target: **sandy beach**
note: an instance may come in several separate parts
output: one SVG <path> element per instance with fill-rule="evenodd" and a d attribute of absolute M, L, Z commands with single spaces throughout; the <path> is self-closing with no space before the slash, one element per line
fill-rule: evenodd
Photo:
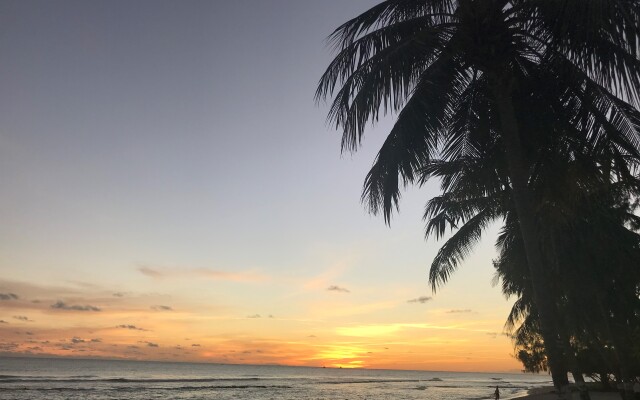
<path fill-rule="evenodd" d="M 554 392 L 554 387 L 546 387 L 544 388 L 539 388 L 530 390 L 527 396 L 519 397 L 518 400 L 556 400 L 557 398 Z M 591 400 L 620 400 L 621 398 L 618 392 L 590 392 Z M 579 399 L 579 394 L 574 391 L 572 399 Z"/>

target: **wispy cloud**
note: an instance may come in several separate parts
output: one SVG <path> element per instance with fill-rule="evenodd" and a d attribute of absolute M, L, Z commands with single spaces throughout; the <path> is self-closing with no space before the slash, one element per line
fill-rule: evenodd
<path fill-rule="evenodd" d="M 140 272 L 144 275 L 149 277 L 158 279 L 167 277 L 167 275 L 170 275 L 165 271 L 166 272 L 161 272 L 155 269 L 154 269 L 147 267 L 139 267 L 138 270 Z"/>
<path fill-rule="evenodd" d="M 102 310 L 98 307 L 89 305 L 74 305 L 66 304 L 65 302 L 58 300 L 58 301 L 50 306 L 51 308 L 56 309 L 74 311 L 91 311 L 98 312 Z"/>
<path fill-rule="evenodd" d="M 0 324 L 8 324 L 8 322 L 3 320 L 0 320 Z"/>
<path fill-rule="evenodd" d="M 11 294 L 15 295 L 20 299 L 37 299 L 48 298 L 50 299 L 63 298 L 67 296 L 81 296 L 82 291 L 76 286 L 68 286 L 42 285 L 17 281 L 6 280 L 0 279 L 0 288 L 2 288 L 4 294 L 9 295 L 13 299 Z M 96 290 L 92 290 L 92 294 L 96 292 Z"/>
<path fill-rule="evenodd" d="M 432 297 L 430 296 L 420 296 L 420 297 L 408 300 L 407 302 L 410 303 L 418 303 L 422 304 L 427 303 L 427 302 L 432 300 Z"/>
<path fill-rule="evenodd" d="M 324 289 L 332 282 L 337 281 L 340 277 L 349 267 L 351 260 L 341 260 L 325 268 L 320 274 L 319 274 L 309 278 L 302 282 L 302 287 L 305 292 L 311 290 L 320 290 Z"/>
<path fill-rule="evenodd" d="M 82 281 L 74 280 L 68 280 L 67 282 L 72 284 L 72 285 L 80 287 L 84 289 L 97 290 L 101 289 L 101 286 L 94 283 Z"/>
<path fill-rule="evenodd" d="M 16 294 L 12 293 L 0 293 L 0 300 L 5 300 L 3 301 L 10 300 L 16 300 L 19 298 Z"/>
<path fill-rule="evenodd" d="M 247 318 L 254 319 L 261 318 L 261 315 L 259 314 L 253 314 L 255 315 L 251 315 L 247 316 Z"/>
<path fill-rule="evenodd" d="M 122 324 L 117 326 L 116 327 L 116 328 L 123 329 L 135 330 L 142 331 L 147 331 L 147 329 L 141 328 L 134 325 L 126 324 Z"/>
<path fill-rule="evenodd" d="M 490 335 L 494 334 L 483 329 L 476 329 L 466 326 L 457 324 L 453 325 L 435 325 L 424 323 L 389 323 L 391 324 L 371 325 L 356 325 L 336 328 L 336 333 L 343 336 L 354 336 L 365 337 L 384 336 L 394 334 L 401 330 L 417 329 L 432 330 L 447 330 L 484 333 Z"/>
<path fill-rule="evenodd" d="M 173 308 L 169 306 L 163 305 L 153 305 L 155 306 L 151 306 L 150 308 L 157 311 L 173 311 Z"/>
<path fill-rule="evenodd" d="M 141 266 L 137 270 L 144 275 L 156 279 L 179 278 L 202 278 L 214 280 L 222 280 L 238 282 L 257 282 L 266 280 L 265 276 L 254 271 L 233 272 L 203 268 L 154 268 L 146 266 Z"/>
<path fill-rule="evenodd" d="M 138 343 L 143 343 L 147 345 L 149 347 L 153 347 L 155 348 L 160 347 L 159 344 L 153 342 L 145 341 L 141 341 Z"/>
<path fill-rule="evenodd" d="M 14 342 L 9 342 L 11 343 L 0 343 L 0 351 L 10 351 L 8 352 L 14 351 L 19 348 L 19 344 Z"/>
<path fill-rule="evenodd" d="M 453 314 L 466 313 L 470 313 L 473 311 L 470 309 L 454 309 L 446 311 L 446 313 Z"/>
<path fill-rule="evenodd" d="M 112 294 L 112 296 L 121 298 L 125 296 L 125 293 L 121 292 L 116 292 Z"/>
<path fill-rule="evenodd" d="M 27 322 L 32 322 L 34 321 L 30 319 L 26 316 L 21 315 L 17 315 L 12 317 L 14 318 L 14 319 Z"/>
<path fill-rule="evenodd" d="M 346 293 L 350 293 L 350 290 L 347 289 L 336 285 L 332 285 L 327 288 L 328 291 L 332 291 Z"/>
<path fill-rule="evenodd" d="M 340 317 L 358 315 L 369 314 L 383 310 L 393 309 L 393 308 L 397 307 L 397 301 L 388 301 L 363 304 L 345 304 L 337 302 L 333 304 L 329 304 L 325 301 L 315 303 L 312 307 L 313 317 L 316 318 Z"/>

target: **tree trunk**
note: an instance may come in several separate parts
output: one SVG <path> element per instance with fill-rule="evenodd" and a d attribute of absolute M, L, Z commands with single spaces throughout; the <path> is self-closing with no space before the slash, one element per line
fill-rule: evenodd
<path fill-rule="evenodd" d="M 583 400 L 591 400 L 591 399 L 584 377 L 579 370 L 575 370 L 571 367 L 571 373 L 574 379 L 575 384 L 578 390 L 580 399 Z"/>
<path fill-rule="evenodd" d="M 580 396 L 580 400 L 591 400 L 590 396 L 583 374 L 580 363 L 578 361 L 575 350 L 571 344 L 569 332 L 571 331 L 570 324 L 566 318 L 563 320 L 557 320 L 558 325 L 563 328 L 561 332 L 563 343 L 564 353 L 565 359 L 569 367 L 569 369 L 573 377 Z M 580 313 L 574 309 L 579 306 L 570 301 L 567 308 L 569 310 L 574 310 L 574 313 Z"/>
<path fill-rule="evenodd" d="M 623 348 L 619 339 L 619 335 L 617 333 L 617 327 L 615 326 L 615 321 L 610 321 L 610 316 L 603 306 L 602 296 L 597 296 L 597 300 L 598 308 L 603 320 L 603 326 L 605 330 L 605 334 L 614 345 L 613 355 L 617 364 L 617 381 L 616 385 L 622 384 L 622 388 L 618 387 L 622 400 L 634 399 L 633 394 L 629 395 L 627 394 L 625 389 L 624 383 L 630 379 L 627 364 L 624 353 L 619 350 Z M 612 330 L 611 323 L 614 323 L 613 329 Z"/>
<path fill-rule="evenodd" d="M 619 361 L 619 367 L 622 386 L 622 391 L 621 393 L 624 400 L 632 400 L 636 397 L 633 391 L 633 379 L 630 370 L 628 353 L 621 349 L 628 349 L 632 346 L 627 345 L 626 341 L 620 332 L 624 332 L 626 327 L 617 320 L 619 316 L 614 322 L 614 328 L 612 334 L 612 340 L 615 347 L 615 352 Z"/>
<path fill-rule="evenodd" d="M 566 360 L 567 360 L 573 377 L 577 388 L 579 392 L 581 400 L 591 400 L 585 380 L 576 357 L 572 348 L 567 333 L 566 335 L 566 330 L 562 333 L 563 337 Z"/>
<path fill-rule="evenodd" d="M 533 291 L 533 297 L 539 313 L 541 333 L 543 338 L 552 378 L 560 399 L 569 399 L 567 369 L 562 350 L 562 344 L 558 335 L 559 331 L 556 322 L 557 311 L 551 285 L 545 276 L 545 270 L 536 221 L 533 197 L 528 184 L 529 178 L 529 166 L 526 160 L 512 99 L 512 85 L 507 76 L 496 76 L 491 79 L 502 130 L 502 137 L 511 184 L 512 196 L 519 221 L 519 225 L 524 244 Z"/>
<path fill-rule="evenodd" d="M 610 382 L 609 372 L 602 372 L 598 375 L 600 375 L 600 380 L 604 391 L 610 391 L 612 388 Z"/>

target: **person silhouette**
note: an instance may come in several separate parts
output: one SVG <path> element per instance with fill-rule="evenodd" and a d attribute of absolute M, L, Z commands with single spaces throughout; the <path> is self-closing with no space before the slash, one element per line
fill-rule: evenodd
<path fill-rule="evenodd" d="M 494 393 L 495 397 L 495 400 L 499 400 L 500 396 L 499 388 L 497 385 Z"/>

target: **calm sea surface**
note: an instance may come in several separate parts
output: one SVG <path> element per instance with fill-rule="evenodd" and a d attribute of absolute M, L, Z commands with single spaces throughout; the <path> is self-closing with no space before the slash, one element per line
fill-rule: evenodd
<path fill-rule="evenodd" d="M 324 399 L 357 400 L 366 399 L 393 400 L 404 399 L 439 400 L 484 399 L 491 398 L 496 385 L 501 387 L 502 400 L 524 395 L 527 389 L 551 384 L 549 375 L 434 372 L 418 371 L 334 369 L 290 367 L 121 361 L 18 358 L 0 358 L 0 400 L 48 400 L 77 399 L 90 400 L 125 399 L 129 400 L 166 399 L 186 400 L 227 399 L 320 400 Z"/>

